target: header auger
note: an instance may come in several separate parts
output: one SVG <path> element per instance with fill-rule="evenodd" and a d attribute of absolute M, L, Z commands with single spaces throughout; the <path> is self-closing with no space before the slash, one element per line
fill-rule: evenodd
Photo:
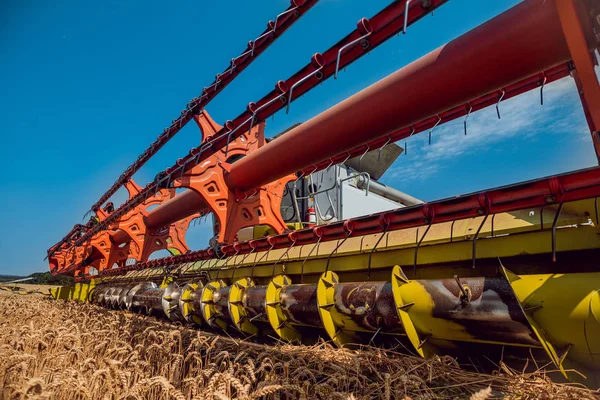
<path fill-rule="evenodd" d="M 575 79 L 596 154 L 600 158 L 600 87 L 594 70 L 600 31 L 600 3 L 592 0 L 527 0 L 307 121 L 271 139 L 265 139 L 265 120 L 329 77 L 339 78 L 341 70 L 395 34 L 410 32 L 409 26 L 447 2 L 439 0 L 403 0 L 394 2 L 371 18 L 359 18 L 356 29 L 325 52 L 314 54 L 309 63 L 221 127 L 203 109 L 216 94 L 317 1 L 294 1 L 240 57 L 192 102 L 151 147 L 133 164 L 92 208 L 92 223 L 77 227 L 48 251 L 51 272 L 77 275 L 78 285 L 56 291 L 56 298 L 72 297 L 112 307 L 165 316 L 169 319 L 247 336 L 274 336 L 297 343 L 325 338 L 341 346 L 388 343 L 399 339 L 411 352 L 427 357 L 437 353 L 470 354 L 473 347 L 535 351 L 550 361 L 566 378 L 575 379 L 574 369 L 584 373 L 593 387 L 600 368 L 600 272 L 597 261 L 600 251 L 598 199 L 600 192 L 600 167 L 592 168 L 426 203 L 376 181 L 408 146 L 398 147 L 395 142 L 428 131 L 430 142 L 438 125 L 463 117 L 465 136 L 468 132 L 468 115 L 493 105 L 501 119 L 501 102 L 537 88 L 542 106 L 544 87 L 561 78 Z M 136 186 L 130 176 L 189 120 L 195 119 L 203 134 L 202 142 L 143 188 Z M 212 214 L 215 234 L 208 249 L 188 249 L 184 234 L 192 218 Z M 117 209 L 102 207 L 122 184 L 129 190 L 129 199 Z M 173 256 L 150 260 L 151 252 L 168 248 Z"/>

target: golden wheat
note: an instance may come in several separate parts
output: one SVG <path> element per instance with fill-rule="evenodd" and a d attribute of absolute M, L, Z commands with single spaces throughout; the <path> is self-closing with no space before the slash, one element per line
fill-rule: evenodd
<path fill-rule="evenodd" d="M 263 345 L 174 325 L 150 317 L 117 311 L 111 311 L 88 304 L 52 300 L 36 295 L 26 296 L 3 292 L 0 299 L 0 398 L 5 399 L 168 399 L 180 400 L 203 399 L 434 399 L 497 398 L 518 399 L 539 398 L 594 399 L 597 393 L 577 387 L 552 383 L 542 374 L 520 374 L 503 365 L 497 375 L 484 375 L 460 369 L 452 358 L 440 357 L 426 361 L 422 359 L 373 348 L 358 350 L 337 349 L 323 342 L 311 347 L 283 344 Z"/>

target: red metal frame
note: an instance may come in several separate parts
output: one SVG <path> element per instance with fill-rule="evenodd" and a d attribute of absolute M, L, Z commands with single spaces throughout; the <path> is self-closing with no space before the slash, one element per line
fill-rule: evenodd
<path fill-rule="evenodd" d="M 572 0 L 556 0 L 556 5 L 566 41 L 576 69 L 574 74 L 583 107 L 591 134 L 597 158 L 600 164 L 600 139 L 599 135 L 600 125 L 600 86 L 594 68 L 597 63 L 596 58 L 590 50 L 588 43 L 596 41 L 595 37 L 585 34 L 592 32 L 590 20 L 586 14 L 583 2 Z"/>
<path fill-rule="evenodd" d="M 146 209 L 151 206 L 161 204 L 176 196 L 176 189 L 161 189 L 154 196 L 150 197 L 139 206 L 132 209 L 117 221 L 108 226 L 107 230 L 100 231 L 82 246 L 73 246 L 62 249 L 50 257 L 51 269 L 52 273 L 67 273 L 87 267 L 93 267 L 100 271 L 110 268 L 115 264 L 122 268 L 128 259 L 147 260 L 152 253 L 158 250 L 172 249 L 182 254 L 190 251 L 185 241 L 185 234 L 191 221 L 200 216 L 200 213 L 193 213 L 171 224 L 155 227 L 149 226 L 145 223 Z M 133 181 L 129 181 L 126 185 L 130 198 L 139 193 L 140 189 Z M 104 224 L 110 214 L 103 211 L 99 211 L 100 224 Z"/>
<path fill-rule="evenodd" d="M 286 176 L 269 183 L 252 195 L 242 199 L 236 199 L 236 193 L 226 185 L 224 177 L 229 167 L 228 160 L 243 157 L 255 151 L 265 145 L 264 132 L 265 123 L 260 123 L 241 136 L 233 140 L 224 148 L 216 152 L 209 158 L 177 177 L 173 178 L 173 186 L 179 188 L 186 188 L 198 194 L 199 200 L 196 204 L 189 202 L 193 210 L 200 206 L 209 208 L 218 221 L 217 240 L 221 243 L 231 243 L 235 241 L 239 231 L 244 228 L 259 225 L 269 226 L 277 233 L 281 233 L 288 228 L 280 214 L 281 202 L 286 183 L 295 179 L 295 175 Z M 162 223 L 174 223 L 179 216 L 173 218 L 173 214 L 178 215 L 183 209 L 182 204 L 174 199 L 173 205 L 163 205 L 153 210 L 154 214 L 162 212 L 161 208 L 170 207 L 171 211 L 161 213 L 172 218 Z M 206 114 L 204 118 L 204 125 L 209 125 L 215 130 L 220 130 L 219 126 Z M 204 142 L 211 140 L 205 135 Z M 152 217 L 152 212 L 148 217 Z"/>

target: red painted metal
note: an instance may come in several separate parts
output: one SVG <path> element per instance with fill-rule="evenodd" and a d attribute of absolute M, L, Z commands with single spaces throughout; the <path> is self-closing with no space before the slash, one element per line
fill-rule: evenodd
<path fill-rule="evenodd" d="M 229 185 L 243 191 L 251 190 L 286 174 L 293 173 L 375 139 L 392 133 L 400 128 L 406 127 L 477 98 L 483 94 L 493 92 L 533 75 L 569 61 L 570 57 L 554 2 L 542 0 L 529 0 L 518 5 L 385 78 L 299 126 L 233 165 L 227 179 Z"/>
<path fill-rule="evenodd" d="M 232 140 L 240 136 L 256 123 L 263 121 L 284 107 L 288 101 L 290 88 L 294 87 L 292 101 L 313 88 L 326 79 L 334 75 L 337 61 L 337 55 L 340 49 L 364 35 L 364 19 L 361 19 L 356 29 L 325 52 L 315 54 L 309 63 L 286 81 L 280 81 L 275 85 L 275 89 L 258 101 L 249 104 L 246 111 L 233 120 L 227 122 L 224 128 L 214 135 L 209 142 L 190 150 L 189 154 L 171 167 L 162 174 L 177 176 L 192 168 L 198 163 L 208 158 L 221 149 L 226 146 L 228 138 Z M 341 54 L 339 68 L 344 68 L 381 44 L 404 28 L 406 0 L 394 2 L 376 15 L 369 19 L 368 25 L 371 31 L 367 46 L 358 45 L 349 48 Z M 410 26 L 449 0 L 429 0 L 429 7 L 422 7 L 421 2 L 411 1 L 406 21 L 406 26 Z M 118 209 L 109 217 L 109 221 L 118 218 L 152 194 L 158 187 L 157 182 L 150 182 L 137 197 L 127 202 Z M 94 227 L 75 240 L 74 245 L 79 245 L 87 240 L 99 231 L 102 227 Z M 320 67 L 319 74 L 312 75 L 310 79 L 303 79 L 315 72 Z"/>
<path fill-rule="evenodd" d="M 203 213 L 212 212 L 218 223 L 218 228 L 215 233 L 220 243 L 233 243 L 239 230 L 247 227 L 259 225 L 268 226 L 275 232 L 280 233 L 288 229 L 280 214 L 281 201 L 286 183 L 296 178 L 294 174 L 275 181 L 271 182 L 255 195 L 246 199 L 236 199 L 236 193 L 231 191 L 222 179 L 228 165 L 227 160 L 243 157 L 265 145 L 264 132 L 264 122 L 256 125 L 241 137 L 230 141 L 229 145 L 184 173 L 172 178 L 171 183 L 173 187 L 190 189 L 179 196 L 158 206 L 145 217 L 145 224 L 151 229 L 169 225 L 199 210 Z M 216 133 L 221 127 L 204 111 L 199 125 L 203 127 L 204 141 L 209 140 L 209 129 Z"/>
<path fill-rule="evenodd" d="M 67 273 L 92 267 L 99 271 L 105 270 L 115 265 L 124 266 L 129 259 L 133 259 L 145 262 L 154 251 L 169 249 L 179 254 L 188 252 L 189 248 L 185 241 L 185 234 L 191 221 L 201 215 L 195 212 L 170 224 L 156 228 L 150 228 L 144 223 L 145 211 L 149 206 L 160 204 L 176 196 L 175 189 L 161 189 L 156 195 L 149 198 L 141 205 L 129 212 L 106 230 L 100 231 L 82 246 L 73 246 L 57 252 L 50 259 L 52 265 L 51 269 L 53 273 Z M 130 181 L 126 185 L 131 197 L 139 192 L 139 187 Z M 104 223 L 108 215 L 100 212 L 100 223 Z"/>
<path fill-rule="evenodd" d="M 516 184 L 449 198 L 419 205 L 392 210 L 312 228 L 304 229 L 285 234 L 223 246 L 221 250 L 225 256 L 245 254 L 255 251 L 260 251 L 334 240 L 346 237 L 352 237 L 416 227 L 493 214 L 546 206 L 600 196 L 600 168 L 596 167 L 555 176 L 528 181 Z M 212 249 L 191 252 L 185 255 L 157 259 L 116 270 L 106 271 L 106 274 L 121 274 L 130 270 L 175 265 L 185 262 L 191 262 L 211 259 L 215 257 Z"/>
<path fill-rule="evenodd" d="M 131 240 L 131 238 L 129 234 L 123 230 L 119 229 L 117 229 L 111 236 L 111 240 L 112 240 L 114 244 L 119 245 L 127 242 Z"/>
<path fill-rule="evenodd" d="M 592 42 L 597 44 L 598 40 L 588 33 L 593 32 L 583 1 L 567 0 L 556 0 L 556 6 L 559 14 L 567 44 L 575 66 L 577 70 L 575 77 L 579 91 L 581 100 L 591 134 L 597 158 L 600 164 L 600 86 L 594 66 L 598 64 L 596 58 L 589 49 Z M 597 29 L 599 25 L 598 21 L 594 21 Z"/>
<path fill-rule="evenodd" d="M 150 229 L 156 229 L 160 228 L 187 217 L 195 212 L 199 210 L 208 210 L 209 208 L 205 202 L 201 195 L 192 190 L 186 190 L 186 191 L 167 201 L 156 208 L 150 211 L 144 219 L 146 226 Z"/>
<path fill-rule="evenodd" d="M 187 188 L 199 194 L 202 199 L 199 204 L 203 207 L 208 206 L 210 211 L 218 222 L 215 232 L 217 240 L 221 243 L 234 243 L 238 233 L 241 229 L 258 225 L 267 226 L 277 233 L 281 233 L 288 229 L 287 225 L 281 216 L 281 203 L 287 182 L 295 179 L 296 175 L 289 175 L 269 183 L 254 195 L 243 199 L 236 198 L 236 193 L 229 188 L 224 181 L 224 177 L 230 165 L 227 160 L 234 160 L 248 155 L 265 145 L 264 132 L 265 122 L 254 125 L 252 129 L 246 132 L 240 137 L 233 140 L 224 148 L 216 152 L 210 157 L 184 173 L 172 178 L 172 186 L 178 188 Z M 179 213 L 186 208 L 175 200 L 172 208 Z M 198 209 L 198 204 L 191 203 L 188 207 L 188 211 Z M 159 206 L 154 212 L 161 213 L 163 207 Z M 219 126 L 213 120 L 211 126 Z M 169 222 L 177 221 L 173 217 Z"/>

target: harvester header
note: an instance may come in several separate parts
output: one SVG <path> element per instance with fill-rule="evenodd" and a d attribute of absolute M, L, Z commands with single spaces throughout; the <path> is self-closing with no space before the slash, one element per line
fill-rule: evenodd
<path fill-rule="evenodd" d="M 214 79 L 91 208 L 92 217 L 87 225 L 78 225 L 47 252 L 52 273 L 73 274 L 79 282 L 76 287 L 57 291 L 54 296 L 89 300 L 105 306 L 159 315 L 177 321 L 247 336 L 273 335 L 289 341 L 310 342 L 322 337 L 344 347 L 358 343 L 385 344 L 395 337 L 420 356 L 467 351 L 474 345 L 538 351 L 570 380 L 569 367 L 595 375 L 600 367 L 600 271 L 595 261 L 600 254 L 598 199 L 600 195 L 600 168 L 596 167 L 494 188 L 426 203 L 380 182 L 381 175 L 408 150 L 406 139 L 426 131 L 430 144 L 439 125 L 463 117 L 464 135 L 468 135 L 468 116 L 486 107 L 494 107 L 501 125 L 501 102 L 536 89 L 544 105 L 544 87 L 560 79 L 574 79 L 590 131 L 590 143 L 600 160 L 600 86 L 594 70 L 600 32 L 600 4 L 591 0 L 526 0 L 308 120 L 269 139 L 265 119 L 292 106 L 292 102 L 331 76 L 342 81 L 343 69 L 396 34 L 404 33 L 402 40 L 411 40 L 410 27 L 440 7 L 452 7 L 451 0 L 397 0 L 370 18 L 357 16 L 356 28 L 324 52 L 317 52 L 289 78 L 275 82 L 268 92 L 222 125 L 212 119 L 205 108 L 214 97 L 318 2 L 295 0 Z M 197 123 L 203 140 L 142 188 L 132 181 L 132 175 L 189 121 Z M 214 235 L 205 249 L 190 249 L 184 238 L 191 220 L 212 215 Z M 117 208 L 107 201 L 123 185 L 129 193 L 129 199 Z M 167 249 L 172 256 L 152 259 L 152 253 Z"/>

